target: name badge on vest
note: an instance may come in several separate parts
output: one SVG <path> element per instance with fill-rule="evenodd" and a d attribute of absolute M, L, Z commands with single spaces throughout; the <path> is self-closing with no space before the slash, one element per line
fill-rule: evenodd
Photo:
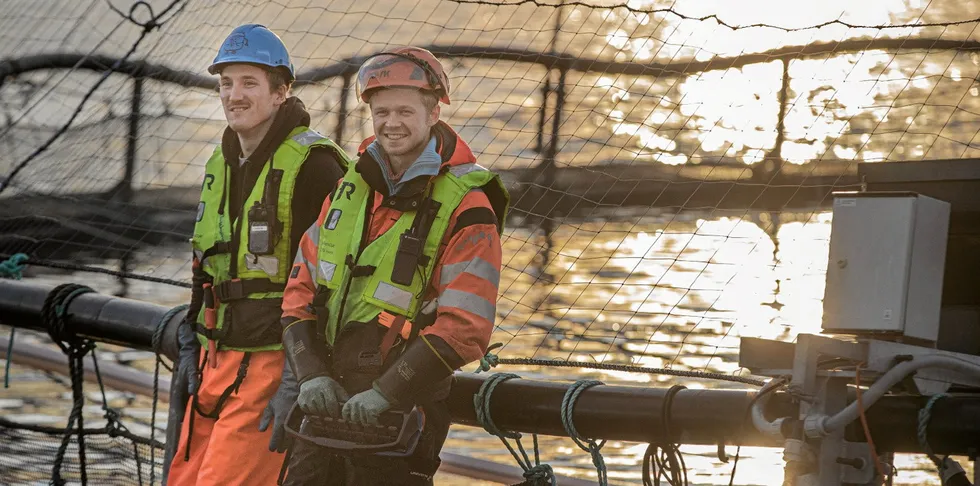
<path fill-rule="evenodd" d="M 278 272 L 279 261 L 275 256 L 265 255 L 258 256 L 251 254 L 247 254 L 245 258 L 246 268 L 249 270 L 259 270 L 271 276 L 275 276 Z"/>
<path fill-rule="evenodd" d="M 325 229 L 330 230 L 334 230 L 336 227 L 343 212 L 339 209 L 331 209 L 326 219 Z"/>

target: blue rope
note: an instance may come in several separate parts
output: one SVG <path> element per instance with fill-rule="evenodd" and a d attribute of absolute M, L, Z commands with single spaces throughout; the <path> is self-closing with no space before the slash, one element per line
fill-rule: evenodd
<path fill-rule="evenodd" d="M 503 346 L 503 343 L 498 342 L 489 346 L 484 356 L 480 358 L 478 367 L 475 371 L 475 373 L 486 372 L 500 363 L 500 359 L 498 355 L 491 352 L 492 351 Z"/>
<path fill-rule="evenodd" d="M 13 255 L 6 260 L 0 263 L 0 278 L 7 278 L 19 280 L 23 277 L 23 271 L 29 258 L 28 254 L 18 253 Z"/>
<path fill-rule="evenodd" d="M 927 431 L 929 422 L 931 418 L 932 409 L 936 402 L 948 395 L 941 393 L 930 397 L 926 404 L 918 413 L 918 419 L 917 436 L 920 447 L 925 454 L 930 458 L 937 468 L 941 477 L 942 477 L 945 467 L 942 461 L 934 453 L 927 440 Z"/>
<path fill-rule="evenodd" d="M 505 431 L 500 430 L 493 421 L 490 412 L 490 399 L 494 391 L 499 384 L 512 379 L 520 378 L 520 376 L 510 373 L 496 373 L 489 376 L 474 396 L 474 404 L 477 421 L 487 432 L 499 438 L 524 471 L 525 484 L 540 484 L 543 480 L 554 486 L 558 484 L 551 466 L 540 462 L 540 458 L 537 434 L 533 434 L 534 458 L 533 464 L 521 441 L 522 436 L 519 432 Z M 513 447 L 507 439 L 511 439 L 515 441 L 517 449 Z"/>
<path fill-rule="evenodd" d="M 593 464 L 596 468 L 600 486 L 606 486 L 608 482 L 608 474 L 601 451 L 606 441 L 597 442 L 593 439 L 583 439 L 575 427 L 573 421 L 573 415 L 574 405 L 583 391 L 589 388 L 604 384 L 599 380 L 579 380 L 569 387 L 562 400 L 561 413 L 561 418 L 564 429 L 579 448 L 591 454 Z"/>
<path fill-rule="evenodd" d="M 23 271 L 29 258 L 27 254 L 21 253 L 17 253 L 0 263 L 0 278 L 5 278 L 19 280 L 23 278 Z M 8 343 L 4 368 L 4 388 L 9 388 L 10 371 L 16 328 L 11 328 Z"/>
<path fill-rule="evenodd" d="M 68 305 L 77 297 L 84 294 L 95 292 L 93 289 L 83 286 L 81 286 L 73 290 L 58 303 L 55 305 L 55 313 L 57 317 L 62 318 L 68 317 L 67 316 Z"/>

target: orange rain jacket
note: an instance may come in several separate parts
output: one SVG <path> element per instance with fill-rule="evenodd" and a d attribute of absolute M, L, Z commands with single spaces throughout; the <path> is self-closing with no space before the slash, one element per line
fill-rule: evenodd
<path fill-rule="evenodd" d="M 465 196 L 452 216 L 437 257 L 437 263 L 423 300 L 422 308 L 447 291 L 458 292 L 481 299 L 481 312 L 471 309 L 438 304 L 435 322 L 421 331 L 433 349 L 446 364 L 455 369 L 480 358 L 486 352 L 493 326 L 493 315 L 487 315 L 486 309 L 495 309 L 501 265 L 502 251 L 497 226 L 497 217 L 486 194 L 477 188 Z M 310 309 L 317 289 L 313 272 L 318 267 L 316 242 L 331 204 L 329 197 L 325 202 L 316 222 L 301 239 L 291 276 L 284 291 L 282 324 L 284 328 L 297 321 L 315 318 Z M 361 143 L 356 168 L 375 192 L 366 245 L 392 227 L 403 212 L 391 205 L 380 165 L 365 151 L 373 136 Z M 437 139 L 437 152 L 442 156 L 442 168 L 476 162 L 476 158 L 466 143 L 446 123 L 440 122 L 432 129 Z M 420 177 L 406 182 L 397 197 L 423 192 L 430 178 Z M 470 264 L 481 267 L 481 272 L 458 271 Z M 455 298 L 454 302 L 468 302 L 473 300 Z M 488 273 L 483 262 L 489 263 L 492 270 Z"/>

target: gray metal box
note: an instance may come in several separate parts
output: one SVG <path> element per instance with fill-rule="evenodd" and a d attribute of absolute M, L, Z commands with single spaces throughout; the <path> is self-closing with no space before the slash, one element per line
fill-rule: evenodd
<path fill-rule="evenodd" d="M 898 192 L 849 192 L 834 194 L 832 229 L 823 308 L 823 330 L 836 333 L 860 334 L 883 333 L 935 342 L 939 334 L 939 322 L 950 207 L 947 202 L 914 193 Z"/>

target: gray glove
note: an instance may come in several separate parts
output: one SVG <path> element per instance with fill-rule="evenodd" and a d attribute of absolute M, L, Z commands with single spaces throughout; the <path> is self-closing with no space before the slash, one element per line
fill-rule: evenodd
<path fill-rule="evenodd" d="M 291 437 L 286 433 L 284 428 L 288 414 L 295 403 L 299 394 L 299 386 L 287 360 L 283 369 L 280 385 L 263 412 L 258 429 L 261 433 L 266 431 L 270 424 L 274 424 L 269 444 L 269 451 L 284 453 L 291 443 Z"/>
<path fill-rule="evenodd" d="M 344 406 L 342 412 L 345 421 L 359 423 L 363 425 L 378 425 L 378 418 L 380 414 L 390 409 L 391 405 L 389 401 L 380 393 L 372 388 L 358 394 L 349 400 Z"/>
<path fill-rule="evenodd" d="M 179 347 L 178 359 L 174 371 L 172 387 L 179 387 L 182 392 L 185 387 L 188 395 L 193 395 L 197 390 L 199 385 L 198 370 L 200 344 L 190 322 L 185 320 L 178 326 L 177 333 L 177 340 Z"/>
<path fill-rule="evenodd" d="M 304 382 L 300 387 L 300 392 L 297 400 L 301 409 L 307 414 L 320 415 L 327 415 L 332 417 L 339 418 L 341 413 L 341 403 L 347 401 L 349 397 L 347 393 L 339 383 L 327 376 L 319 376 Z"/>

